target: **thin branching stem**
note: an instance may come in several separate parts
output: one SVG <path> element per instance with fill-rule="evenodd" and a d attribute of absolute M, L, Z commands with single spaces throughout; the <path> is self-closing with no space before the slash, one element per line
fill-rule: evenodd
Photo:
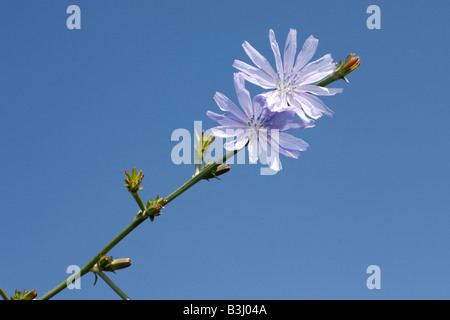
<path fill-rule="evenodd" d="M 101 250 L 85 265 L 76 273 L 70 276 L 68 280 L 73 279 L 77 277 L 81 277 L 90 271 L 98 261 L 112 249 L 116 245 L 131 232 L 150 216 L 156 212 L 152 212 L 153 208 L 145 208 L 144 204 L 137 193 L 132 195 L 143 212 L 143 214 L 136 216 L 132 222 L 110 242 Z M 214 173 L 218 166 L 224 163 L 241 150 L 234 150 L 226 153 L 223 157 L 218 159 L 212 164 L 204 168 L 197 173 L 185 183 L 165 198 L 167 204 L 169 203 L 200 181 L 209 177 Z M 39 300 L 47 300 L 63 290 L 67 286 L 69 281 L 65 280 L 48 292 L 42 296 Z M 337 80 L 342 79 L 342 76 L 340 76 L 336 72 L 315 85 L 321 86 L 325 86 Z M 5 296 L 1 293 L 3 292 L 0 288 L 0 294 L 5 300 Z"/>
<path fill-rule="evenodd" d="M 0 286 L 0 296 L 5 300 L 10 300 L 8 296 L 6 294 Z"/>
<path fill-rule="evenodd" d="M 106 274 L 101 271 L 97 271 L 96 274 L 98 274 L 114 291 L 124 300 L 130 300 L 130 298 L 113 282 Z"/>
<path fill-rule="evenodd" d="M 152 214 L 151 210 L 155 210 L 153 208 L 149 208 L 144 211 L 144 214 L 137 216 L 131 223 L 100 251 L 85 265 L 76 273 L 70 276 L 69 279 L 73 279 L 79 277 L 81 277 L 90 271 L 94 265 L 116 245 L 131 232 L 143 222 L 146 218 Z M 184 184 L 165 198 L 167 204 L 172 201 L 197 183 L 201 180 L 208 176 L 216 170 L 219 165 L 224 163 L 238 152 L 238 150 L 229 152 L 209 166 L 200 171 L 200 173 L 191 178 Z M 39 300 L 48 300 L 61 291 L 66 288 L 69 281 L 65 280 L 41 297 Z"/>

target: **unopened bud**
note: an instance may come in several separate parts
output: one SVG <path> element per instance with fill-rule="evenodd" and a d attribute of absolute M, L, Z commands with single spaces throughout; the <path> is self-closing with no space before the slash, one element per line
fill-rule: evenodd
<path fill-rule="evenodd" d="M 13 300 L 32 300 L 36 298 L 37 294 L 36 290 L 26 291 L 25 289 L 23 292 L 19 290 L 16 290 L 13 297 L 10 298 Z"/>
<path fill-rule="evenodd" d="M 353 57 L 355 58 L 351 58 L 349 62 L 344 66 L 344 69 L 347 70 L 352 71 L 358 67 L 359 67 L 360 63 L 360 61 L 359 57 Z"/>
<path fill-rule="evenodd" d="M 231 166 L 228 164 L 221 164 L 223 165 L 219 165 L 214 174 L 216 175 L 214 176 L 219 176 L 226 173 L 227 172 L 231 170 Z"/>
<path fill-rule="evenodd" d="M 226 173 L 231 170 L 231 166 L 228 164 L 222 164 L 218 166 L 215 171 L 212 172 L 204 178 L 204 179 L 208 180 L 213 178 L 217 178 L 217 177 Z M 205 164 L 205 168 L 207 167 Z"/>
<path fill-rule="evenodd" d="M 131 193 L 137 193 L 137 191 L 142 190 L 144 189 L 140 186 L 140 184 L 144 176 L 141 169 L 138 173 L 136 173 L 136 169 L 137 168 L 133 167 L 131 175 L 129 173 L 126 169 L 125 172 L 126 176 L 125 181 L 125 185 Z"/>
<path fill-rule="evenodd" d="M 92 269 L 93 272 L 96 273 L 100 271 L 108 271 L 113 272 L 116 270 L 125 268 L 130 266 L 131 264 L 131 259 L 127 258 L 113 259 L 113 257 L 111 256 L 103 256 L 99 261 Z"/>
<path fill-rule="evenodd" d="M 111 262 L 112 258 L 112 256 L 109 257 L 105 255 L 99 261 L 97 265 L 99 270 L 106 270 L 109 266 Z"/>
<path fill-rule="evenodd" d="M 164 207 L 164 206 L 167 202 L 166 198 L 161 197 L 161 199 L 158 194 L 155 199 L 156 200 L 148 200 L 146 208 L 147 208 L 146 213 L 152 222 L 156 216 L 162 215 L 161 210 L 165 208 Z"/>
<path fill-rule="evenodd" d="M 119 258 L 121 259 L 116 259 L 111 262 L 110 265 L 113 271 L 116 270 L 126 268 L 132 265 L 131 259 L 127 258 Z"/>
<path fill-rule="evenodd" d="M 357 55 L 355 58 L 355 54 L 349 54 L 345 60 L 343 61 L 345 62 L 340 61 L 337 68 L 337 72 L 343 76 L 345 76 L 360 66 L 360 59 Z"/>
<path fill-rule="evenodd" d="M 194 130 L 194 134 L 196 138 L 196 144 L 194 148 L 195 154 L 195 164 L 201 164 L 208 151 L 209 146 L 212 144 L 215 139 L 215 136 L 210 134 L 205 134 L 204 130 L 202 130 L 201 135 L 198 134 L 196 130 Z"/>
<path fill-rule="evenodd" d="M 36 298 L 37 297 L 37 293 L 36 290 L 32 290 L 32 291 L 27 292 L 23 294 L 22 300 L 32 300 Z"/>

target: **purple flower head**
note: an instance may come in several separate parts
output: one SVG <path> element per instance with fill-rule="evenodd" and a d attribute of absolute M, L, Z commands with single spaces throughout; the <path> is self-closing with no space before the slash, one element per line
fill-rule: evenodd
<path fill-rule="evenodd" d="M 334 113 L 316 96 L 329 96 L 341 93 L 344 89 L 318 87 L 313 84 L 323 79 L 335 71 L 336 67 L 330 54 L 325 55 L 317 60 L 310 62 L 318 46 L 318 40 L 311 36 L 305 41 L 302 49 L 296 57 L 297 43 L 297 33 L 296 29 L 290 29 L 284 49 L 283 60 L 272 28 L 269 33 L 271 47 L 275 57 L 276 67 L 276 72 L 265 58 L 246 41 L 243 45 L 244 50 L 256 66 L 251 66 L 239 60 L 235 60 L 233 66 L 242 72 L 246 80 L 265 89 L 273 89 L 265 94 L 269 108 L 274 111 L 294 110 L 302 119 L 305 115 L 316 120 L 324 114 L 330 116 Z"/>
<path fill-rule="evenodd" d="M 278 171 L 282 169 L 281 163 L 278 154 L 280 153 L 292 158 L 298 158 L 300 155 L 300 151 L 304 151 L 308 148 L 308 144 L 302 140 L 284 132 L 294 130 L 306 128 L 314 126 L 314 121 L 305 117 L 293 119 L 295 112 L 291 110 L 281 111 L 274 111 L 270 109 L 267 104 L 267 97 L 264 95 L 257 95 L 252 100 L 249 93 L 245 86 L 245 80 L 242 73 L 234 73 L 234 83 L 237 96 L 240 105 L 243 111 L 224 95 L 217 92 L 214 97 L 217 104 L 224 114 L 218 114 L 207 110 L 207 116 L 221 125 L 211 129 L 212 133 L 217 137 L 226 138 L 235 137 L 235 139 L 224 144 L 225 150 L 240 150 L 248 144 L 249 159 L 251 163 L 256 163 L 262 151 L 269 155 L 268 164 L 271 169 Z"/>

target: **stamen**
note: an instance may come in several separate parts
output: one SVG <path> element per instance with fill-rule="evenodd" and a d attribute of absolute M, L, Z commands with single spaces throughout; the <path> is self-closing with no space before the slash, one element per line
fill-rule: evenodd
<path fill-rule="evenodd" d="M 285 94 L 290 94 L 296 87 L 298 76 L 296 73 L 279 73 L 278 76 L 277 82 L 279 91 Z"/>

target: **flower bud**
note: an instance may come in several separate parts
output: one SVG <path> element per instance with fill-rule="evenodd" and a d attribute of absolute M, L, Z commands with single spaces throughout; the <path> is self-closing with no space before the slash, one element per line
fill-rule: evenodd
<path fill-rule="evenodd" d="M 354 57 L 349 60 L 349 61 L 344 67 L 345 70 L 349 70 L 352 71 L 357 68 L 360 64 L 360 62 L 359 57 Z"/>
<path fill-rule="evenodd" d="M 131 175 L 129 173 L 126 169 L 125 171 L 125 175 L 126 173 L 127 178 L 125 178 L 125 185 L 131 193 L 137 193 L 137 191 L 142 190 L 144 189 L 140 186 L 140 184 L 144 176 L 141 169 L 136 175 L 136 169 L 137 168 L 133 167 Z"/>
<path fill-rule="evenodd" d="M 37 297 L 37 293 L 36 290 L 33 290 L 25 293 L 24 291 L 24 294 L 22 298 L 22 300 L 32 300 L 36 298 Z"/>
<path fill-rule="evenodd" d="M 100 271 L 108 271 L 113 272 L 116 270 L 125 268 L 130 266 L 131 264 L 131 259 L 127 258 L 113 259 L 112 255 L 108 257 L 108 256 L 104 255 L 99 261 L 92 269 L 93 272 L 96 273 Z"/>
<path fill-rule="evenodd" d="M 208 180 L 214 178 L 216 178 L 221 175 L 226 173 L 231 170 L 231 166 L 228 164 L 222 164 L 218 166 L 215 171 L 212 172 L 204 178 L 204 179 Z M 210 165 L 205 165 L 205 169 L 208 166 Z"/>
<path fill-rule="evenodd" d="M 116 270 L 126 268 L 132 265 L 131 260 L 132 259 L 126 258 L 119 258 L 121 259 L 116 259 L 111 262 L 110 265 L 110 266 L 113 271 Z"/>
<path fill-rule="evenodd" d="M 196 138 L 196 144 L 194 147 L 194 157 L 195 155 L 194 163 L 197 164 L 201 164 L 208 151 L 207 151 L 209 147 L 213 142 L 215 140 L 215 136 L 214 136 L 210 134 L 205 135 L 205 133 L 203 129 L 200 136 L 197 132 L 198 131 L 194 130 L 194 134 Z"/>
<path fill-rule="evenodd" d="M 343 76 L 345 76 L 360 66 L 360 59 L 358 56 L 354 58 L 355 54 L 349 54 L 345 60 L 343 61 L 345 62 L 340 61 L 337 67 L 337 72 Z"/>
<path fill-rule="evenodd" d="M 12 299 L 10 300 L 32 300 L 36 298 L 37 294 L 36 290 L 28 291 L 24 290 L 23 293 L 19 290 L 15 290 L 14 296 L 10 298 Z"/>
<path fill-rule="evenodd" d="M 152 222 L 153 222 L 155 216 L 158 216 L 162 214 L 160 211 L 164 209 L 164 205 L 168 202 L 165 198 L 161 197 L 161 199 L 158 194 L 155 199 L 156 200 L 148 200 L 145 213 L 146 213 Z"/>
<path fill-rule="evenodd" d="M 97 268 L 101 271 L 103 270 L 107 270 L 113 258 L 112 257 L 112 256 L 109 257 L 105 255 L 105 256 L 102 257 L 97 264 Z"/>

